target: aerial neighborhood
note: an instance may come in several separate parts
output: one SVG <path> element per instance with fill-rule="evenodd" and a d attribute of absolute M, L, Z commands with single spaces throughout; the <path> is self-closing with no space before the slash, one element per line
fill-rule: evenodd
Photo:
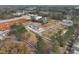
<path fill-rule="evenodd" d="M 78 54 L 79 52 L 79 32 L 78 34 L 79 28 L 79 8 L 76 6 L 39 6 L 41 5 L 37 6 L 28 6 L 24 5 L 24 6 L 17 5 L 15 6 L 4 6 L 0 7 L 0 12 L 1 10 L 0 15 L 0 53 L 5 54 L 76 54 L 74 53 Z"/>

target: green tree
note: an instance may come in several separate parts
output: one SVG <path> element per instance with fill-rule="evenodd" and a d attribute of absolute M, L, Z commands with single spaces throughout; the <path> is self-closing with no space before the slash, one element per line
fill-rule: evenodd
<path fill-rule="evenodd" d="M 60 47 L 64 47 L 64 46 L 66 43 L 68 41 L 74 38 L 71 38 L 74 36 L 72 36 L 74 33 L 74 27 L 73 26 L 71 27 L 66 28 L 69 30 L 65 33 L 65 34 L 61 36 L 62 30 L 59 30 L 57 33 L 53 34 L 55 35 L 50 37 L 52 40 L 53 45 L 54 43 L 53 48 L 54 49 L 52 49 L 54 53 L 58 53 L 59 52 L 58 49 L 58 45 Z"/>
<path fill-rule="evenodd" d="M 51 12 L 50 15 L 51 18 L 54 19 L 58 20 L 62 20 L 64 16 L 63 17 L 63 13 L 59 12 Z"/>
<path fill-rule="evenodd" d="M 23 25 L 14 25 L 13 27 L 12 25 L 11 32 L 9 33 L 16 34 L 14 35 L 18 38 L 16 39 L 19 40 L 21 39 L 21 34 L 25 32 L 26 31 L 27 31 Z"/>
<path fill-rule="evenodd" d="M 62 32 L 62 30 L 59 30 L 58 32 L 53 35 L 55 36 L 51 36 L 52 42 L 54 41 L 55 45 L 58 45 L 63 46 L 64 42 L 64 40 L 62 36 L 60 35 Z"/>
<path fill-rule="evenodd" d="M 52 48 L 53 52 L 53 53 L 58 54 L 59 52 L 58 46 L 53 46 L 53 50 Z"/>
<path fill-rule="evenodd" d="M 37 36 L 38 40 L 37 41 L 37 53 L 42 53 L 40 54 L 44 53 L 44 48 L 45 44 L 43 40 L 40 36 Z"/>

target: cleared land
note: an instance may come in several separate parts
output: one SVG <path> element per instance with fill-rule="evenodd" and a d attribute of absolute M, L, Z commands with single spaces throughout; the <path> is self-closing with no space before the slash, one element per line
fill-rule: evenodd
<path fill-rule="evenodd" d="M 60 29 L 64 29 L 64 27 L 61 23 L 63 22 L 56 20 L 52 20 L 50 21 L 46 24 L 41 27 L 45 29 L 45 31 L 43 33 L 44 36 L 49 37 L 55 33 Z"/>

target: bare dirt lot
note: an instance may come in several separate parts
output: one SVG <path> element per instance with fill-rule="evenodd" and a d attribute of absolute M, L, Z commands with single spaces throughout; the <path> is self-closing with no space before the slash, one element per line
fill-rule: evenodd
<path fill-rule="evenodd" d="M 44 28 L 45 32 L 44 30 L 43 35 L 46 35 L 44 36 L 49 37 L 55 33 L 60 29 L 64 29 L 64 27 L 61 23 L 61 21 L 55 20 L 51 20 L 46 24 L 41 27 Z"/>

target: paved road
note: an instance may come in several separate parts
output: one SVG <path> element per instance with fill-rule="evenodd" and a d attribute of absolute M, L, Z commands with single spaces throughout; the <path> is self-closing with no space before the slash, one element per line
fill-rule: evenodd
<path fill-rule="evenodd" d="M 29 20 L 31 19 L 26 16 L 28 15 L 24 15 L 20 17 L 15 17 L 11 19 L 0 20 L 0 23 L 8 22 L 12 21 L 19 20 L 22 18 L 24 18 Z"/>

